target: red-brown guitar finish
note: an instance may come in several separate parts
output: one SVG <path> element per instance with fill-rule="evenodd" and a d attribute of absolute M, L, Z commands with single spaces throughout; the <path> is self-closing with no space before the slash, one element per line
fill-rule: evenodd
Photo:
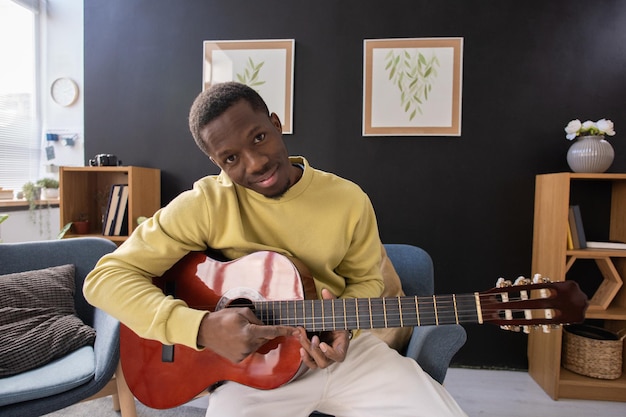
<path fill-rule="evenodd" d="M 235 364 L 209 350 L 197 351 L 181 345 L 174 345 L 174 362 L 162 362 L 162 343 L 141 338 L 122 324 L 120 331 L 121 362 L 126 380 L 135 397 L 144 404 L 160 409 L 176 407 L 188 401 L 215 383 L 224 380 L 235 381 L 260 389 L 275 388 L 293 379 L 300 369 L 300 343 L 294 338 L 279 338 L 267 343 L 263 347 L 240 363 Z M 309 291 L 315 299 L 314 285 L 307 271 L 299 271 L 288 258 L 272 252 L 258 252 L 245 257 L 245 262 L 217 262 L 199 252 L 192 252 L 180 261 L 161 278 L 155 279 L 155 283 L 161 286 L 172 279 L 176 280 L 176 297 L 185 300 L 190 307 L 216 312 L 222 296 L 230 292 L 237 297 L 250 299 L 256 291 L 266 300 L 301 300 L 307 298 Z M 257 287 L 251 286 L 255 281 L 259 283 Z M 257 276 L 259 280 L 253 280 L 250 276 Z"/>

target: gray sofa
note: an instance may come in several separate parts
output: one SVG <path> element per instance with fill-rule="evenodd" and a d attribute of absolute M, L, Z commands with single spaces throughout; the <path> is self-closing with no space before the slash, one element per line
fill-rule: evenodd
<path fill-rule="evenodd" d="M 68 264 L 75 264 L 75 288 L 74 301 L 77 315 L 83 322 L 96 330 L 96 337 L 93 347 L 83 347 L 45 365 L 19 374 L 0 379 L 0 415 L 4 417 L 35 417 L 64 408 L 94 395 L 110 384 L 119 362 L 119 322 L 112 317 L 88 304 L 82 294 L 83 281 L 88 272 L 92 270 L 99 258 L 115 249 L 116 245 L 108 240 L 97 238 L 78 238 L 73 239 L 20 243 L 0 243 L 0 275 L 29 271 Z M 114 385 L 112 393 L 117 392 Z"/>

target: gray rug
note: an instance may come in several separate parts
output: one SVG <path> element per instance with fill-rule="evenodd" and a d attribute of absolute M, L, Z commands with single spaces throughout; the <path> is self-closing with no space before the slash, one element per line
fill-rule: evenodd
<path fill-rule="evenodd" d="M 105 397 L 90 401 L 79 403 L 56 412 L 45 415 L 47 417 L 121 417 L 120 413 L 113 410 L 111 397 Z M 137 417 L 204 417 L 206 410 L 201 408 L 185 406 L 164 410 L 160 410 L 149 408 L 136 401 L 137 413 Z"/>

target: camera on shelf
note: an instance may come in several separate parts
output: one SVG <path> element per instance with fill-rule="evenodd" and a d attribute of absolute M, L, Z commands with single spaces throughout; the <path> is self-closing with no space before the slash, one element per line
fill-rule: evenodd
<path fill-rule="evenodd" d="M 112 154 L 97 154 L 94 158 L 89 160 L 89 166 L 118 166 L 122 165 L 122 161 L 118 159 L 116 155 Z"/>

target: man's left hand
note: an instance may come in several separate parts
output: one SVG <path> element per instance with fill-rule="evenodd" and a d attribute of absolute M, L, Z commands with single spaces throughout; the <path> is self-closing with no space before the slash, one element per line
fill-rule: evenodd
<path fill-rule="evenodd" d="M 303 362 L 308 368 L 313 369 L 319 368 L 323 369 L 336 362 L 341 362 L 345 359 L 349 344 L 350 337 L 350 332 L 345 330 L 322 332 L 319 337 L 316 335 L 309 339 L 304 328 L 299 328 L 294 332 L 294 336 L 298 337 L 302 346 L 300 350 L 301 358 Z M 326 289 L 322 289 L 322 299 L 335 299 L 336 297 Z"/>

